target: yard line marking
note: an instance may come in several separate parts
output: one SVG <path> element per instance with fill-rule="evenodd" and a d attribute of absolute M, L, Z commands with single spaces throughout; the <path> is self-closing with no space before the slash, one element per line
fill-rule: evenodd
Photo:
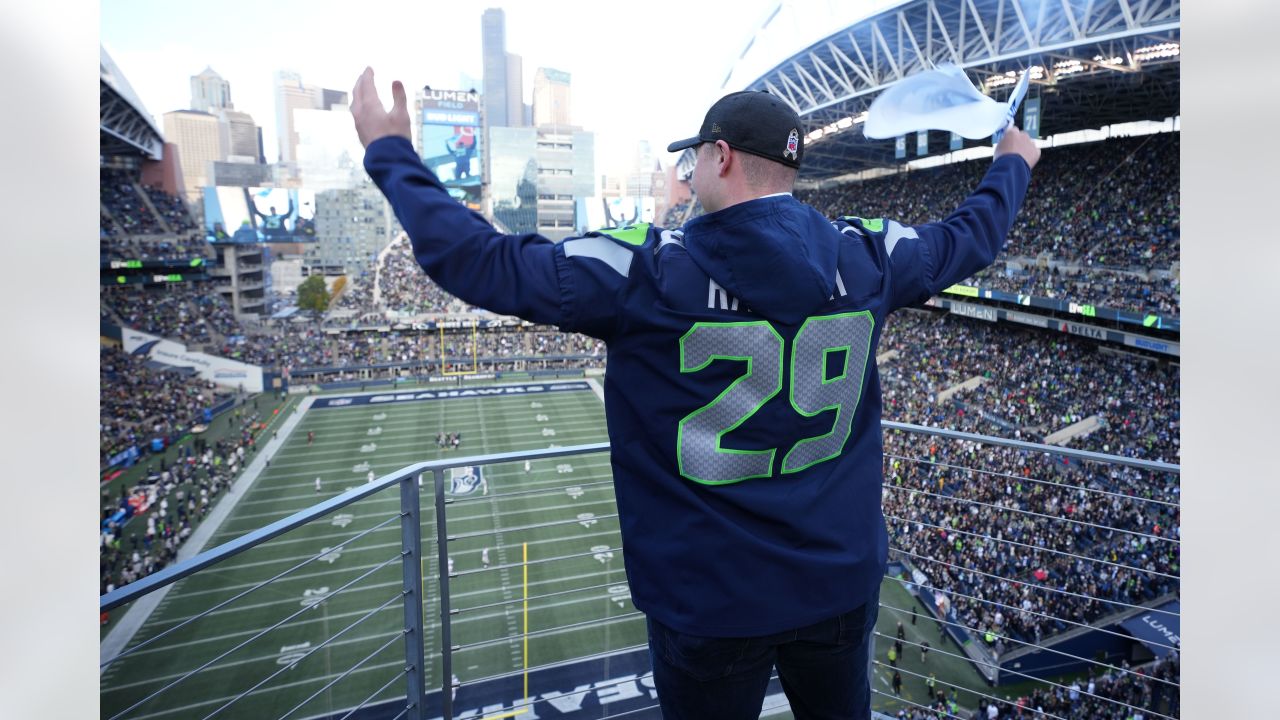
<path fill-rule="evenodd" d="M 163 648 L 171 651 L 214 643 L 227 643 L 239 637 L 256 633 L 259 629 L 250 629 L 159 647 L 151 646 L 118 662 L 128 663 L 137 657 L 160 652 Z M 598 605 L 600 599 L 610 599 L 612 595 L 605 593 L 569 600 L 564 600 L 544 604 L 531 609 L 531 613 L 579 605 L 589 608 Z M 540 637 L 548 637 L 580 631 L 589 631 L 603 624 L 645 619 L 641 617 L 602 616 L 590 625 L 570 628 L 555 628 L 549 631 L 541 631 Z M 275 664 L 280 652 L 268 649 L 267 654 L 231 661 L 220 662 L 210 666 L 204 672 L 222 668 L 267 661 Z M 473 623 L 489 623 L 483 627 L 492 626 L 491 621 L 505 616 L 505 612 L 492 612 L 453 620 L 453 625 L 457 627 Z M 179 670 L 168 675 L 158 676 L 110 687 L 110 691 L 126 689 L 182 676 L 186 671 Z M 352 635 L 332 643 L 328 647 L 352 644 L 377 639 L 386 639 L 389 629 L 379 633 Z M 310 625 L 324 623 L 326 618 L 314 617 L 304 619 L 300 619 L 281 625 L 277 630 L 301 628 Z M 329 622 L 366 615 L 368 611 L 362 609 L 344 613 L 330 613 L 327 618 Z M 373 618 L 381 616 L 393 620 L 403 612 L 402 607 L 393 604 L 376 613 Z M 588 619 L 596 618 L 597 613 L 589 612 L 578 616 Z"/>

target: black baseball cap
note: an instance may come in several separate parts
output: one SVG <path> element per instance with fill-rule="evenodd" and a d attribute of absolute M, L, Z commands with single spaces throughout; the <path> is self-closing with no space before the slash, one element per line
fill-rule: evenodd
<path fill-rule="evenodd" d="M 723 140 L 732 148 L 799 169 L 803 155 L 804 141 L 798 114 L 778 97 L 762 91 L 740 91 L 725 96 L 712 105 L 708 111 L 697 136 L 671 143 L 667 148 L 668 152 L 677 152 L 703 143 Z"/>

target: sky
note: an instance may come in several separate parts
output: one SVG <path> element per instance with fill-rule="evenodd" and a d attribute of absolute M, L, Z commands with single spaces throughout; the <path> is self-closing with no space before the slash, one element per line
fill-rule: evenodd
<path fill-rule="evenodd" d="M 348 92 L 365 66 L 372 66 L 381 97 L 389 104 L 391 80 L 400 79 L 410 91 L 423 86 L 457 90 L 463 74 L 482 82 L 481 15 L 487 7 L 502 7 L 506 13 L 507 51 L 522 56 L 525 102 L 530 102 L 533 76 L 539 66 L 571 73 L 573 122 L 596 134 L 598 174 L 630 162 L 637 140 L 649 140 L 655 156 L 666 165 L 676 157 L 664 151 L 669 142 L 695 134 L 709 105 L 727 92 L 741 89 L 780 61 L 873 8 L 894 4 L 888 0 L 737 0 L 733 3 L 663 0 L 632 4 L 570 0 L 517 0 L 443 3 L 400 0 L 356 3 L 327 0 L 224 0 L 198 3 L 151 0 L 104 0 L 100 7 L 101 42 L 162 130 L 162 114 L 190 107 L 190 78 L 210 66 L 230 83 L 235 109 L 248 112 L 263 129 L 265 158 L 272 163 L 278 155 L 272 78 L 277 70 L 296 70 L 305 83 Z M 732 71 L 732 85 L 721 87 Z"/>

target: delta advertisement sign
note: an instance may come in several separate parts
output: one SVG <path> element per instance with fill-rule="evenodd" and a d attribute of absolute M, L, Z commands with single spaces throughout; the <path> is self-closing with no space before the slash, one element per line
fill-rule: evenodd
<path fill-rule="evenodd" d="M 202 353 L 188 351 L 184 345 L 136 330 L 124 328 L 122 334 L 124 349 L 129 354 L 138 356 L 177 368 L 188 368 L 194 370 L 201 378 L 223 386 L 257 393 L 263 391 L 263 373 L 260 367 Z"/>

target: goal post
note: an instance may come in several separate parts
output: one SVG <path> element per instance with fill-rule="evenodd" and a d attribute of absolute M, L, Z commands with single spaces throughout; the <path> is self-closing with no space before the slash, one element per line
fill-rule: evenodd
<path fill-rule="evenodd" d="M 444 324 L 440 324 L 438 328 L 440 344 L 440 364 L 441 374 L 445 376 L 465 376 L 479 373 L 478 358 L 478 322 L 473 318 L 469 327 L 461 326 L 457 328 L 458 334 L 466 338 L 463 354 L 469 356 L 470 363 L 468 367 L 457 362 L 458 358 L 456 354 L 451 358 L 447 353 L 446 348 Z"/>

